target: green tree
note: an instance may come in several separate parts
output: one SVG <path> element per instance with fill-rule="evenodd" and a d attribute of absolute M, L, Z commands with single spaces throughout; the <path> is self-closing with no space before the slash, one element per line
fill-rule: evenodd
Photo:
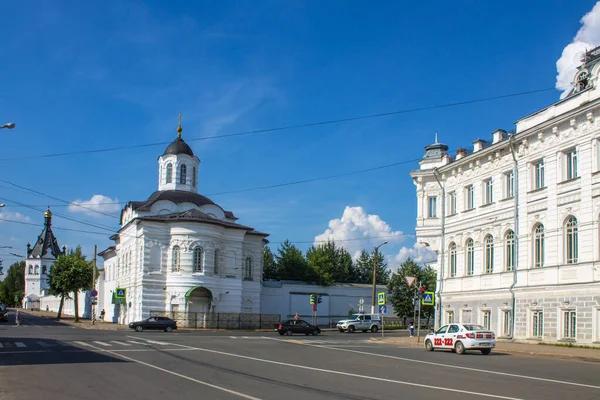
<path fill-rule="evenodd" d="M 50 271 L 48 282 L 51 294 L 61 297 L 57 318 L 60 320 L 65 298 L 69 298 L 73 292 L 75 316 L 75 322 L 79 322 L 78 301 L 77 293 L 81 290 L 86 290 L 91 289 L 93 264 L 85 259 L 80 246 L 78 246 L 75 250 L 68 254 L 60 255 L 54 263 Z"/>
<path fill-rule="evenodd" d="M 312 247 L 307 250 L 306 257 L 312 272 L 313 278 L 318 284 L 325 286 L 333 284 L 335 282 L 347 283 L 356 281 L 356 272 L 350 254 L 342 247 L 337 247 L 333 241 L 328 241 L 327 243 L 321 244 L 316 247 Z"/>
<path fill-rule="evenodd" d="M 418 287 L 419 282 L 427 291 L 435 291 L 436 287 L 436 279 L 437 275 L 435 270 L 429 266 L 421 267 L 409 258 L 398 268 L 397 272 L 392 274 L 388 286 L 389 298 L 395 310 L 397 316 L 406 322 L 406 318 L 412 318 L 414 310 L 413 297 L 415 293 L 415 287 Z M 432 317 L 434 312 L 434 307 L 428 306 L 421 306 L 421 316 L 428 319 Z M 409 288 L 405 278 L 407 276 L 413 276 L 417 278 L 413 286 Z"/>
<path fill-rule="evenodd" d="M 275 256 L 276 264 L 276 278 L 280 280 L 295 280 L 306 281 L 309 274 L 308 264 L 301 250 L 287 240 L 280 245 Z"/>
<path fill-rule="evenodd" d="M 372 284 L 373 278 L 373 267 L 375 260 L 375 252 L 374 250 L 370 253 L 363 249 L 356 263 L 357 283 Z M 376 276 L 377 284 L 388 284 L 390 277 L 390 272 L 387 267 L 384 256 L 381 252 L 377 252 L 377 269 Z"/>
<path fill-rule="evenodd" d="M 7 272 L 6 278 L 0 284 L 0 302 L 7 305 L 15 306 L 21 304 L 24 294 L 24 282 L 25 262 L 21 261 L 11 265 Z"/>
<path fill-rule="evenodd" d="M 275 279 L 276 277 L 277 270 L 274 256 L 268 245 L 265 245 L 263 255 L 263 280 Z"/>

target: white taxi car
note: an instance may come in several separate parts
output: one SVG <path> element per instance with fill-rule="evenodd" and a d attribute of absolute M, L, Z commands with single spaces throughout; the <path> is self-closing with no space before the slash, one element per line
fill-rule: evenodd
<path fill-rule="evenodd" d="M 473 324 L 464 324 L 455 323 L 443 326 L 436 331 L 428 334 L 425 338 L 425 347 L 427 351 L 432 351 L 436 349 L 447 349 L 462 355 L 466 350 L 480 350 L 483 355 L 489 355 L 496 344 L 495 335 L 492 331 L 485 329 L 482 326 Z"/>

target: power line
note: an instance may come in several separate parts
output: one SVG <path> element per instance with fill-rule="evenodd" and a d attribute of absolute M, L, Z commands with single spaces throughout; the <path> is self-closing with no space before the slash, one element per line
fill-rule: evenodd
<path fill-rule="evenodd" d="M 436 105 L 373 114 L 315 122 L 270 128 L 238 132 L 226 134 L 185 139 L 189 142 L 228 138 L 279 131 L 292 130 L 334 124 L 354 121 L 378 118 L 395 115 L 452 107 L 521 96 L 555 90 L 553 87 L 502 95 Z M 43 158 L 61 157 L 65 156 L 100 153 L 127 150 L 131 149 L 144 148 L 171 144 L 170 140 L 151 143 L 96 149 L 39 155 L 15 157 L 11 158 L 0 158 L 0 161 L 10 161 Z"/>

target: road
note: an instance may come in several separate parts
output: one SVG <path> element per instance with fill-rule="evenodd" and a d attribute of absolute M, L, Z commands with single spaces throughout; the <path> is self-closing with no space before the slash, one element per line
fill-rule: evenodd
<path fill-rule="evenodd" d="M 24 325 L 16 327 L 11 316 L 9 323 L 0 325 L 0 400 L 75 399 L 120 399 L 240 399 L 390 399 L 395 398 L 438 399 L 494 398 L 499 399 L 600 399 L 600 364 L 494 353 L 488 356 L 474 353 L 461 356 L 447 352 L 427 352 L 420 348 L 377 343 L 370 340 L 373 334 L 329 332 L 319 336 L 280 336 L 276 333 L 212 332 L 143 332 L 83 329 L 24 314 Z"/>

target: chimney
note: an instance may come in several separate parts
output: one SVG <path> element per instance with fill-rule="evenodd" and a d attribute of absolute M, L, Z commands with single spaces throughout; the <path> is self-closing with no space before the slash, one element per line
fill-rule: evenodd
<path fill-rule="evenodd" d="M 497 143 L 503 140 L 506 134 L 506 131 L 502 129 L 495 130 L 497 131 L 492 132 L 492 139 L 493 137 L 492 143 Z"/>
<path fill-rule="evenodd" d="M 467 154 L 467 150 L 463 148 L 459 148 L 456 152 L 456 160 L 458 160 L 466 156 Z"/>
<path fill-rule="evenodd" d="M 473 152 L 476 152 L 482 150 L 484 147 L 485 141 L 481 139 L 478 139 L 473 142 L 474 148 L 473 147 Z"/>

